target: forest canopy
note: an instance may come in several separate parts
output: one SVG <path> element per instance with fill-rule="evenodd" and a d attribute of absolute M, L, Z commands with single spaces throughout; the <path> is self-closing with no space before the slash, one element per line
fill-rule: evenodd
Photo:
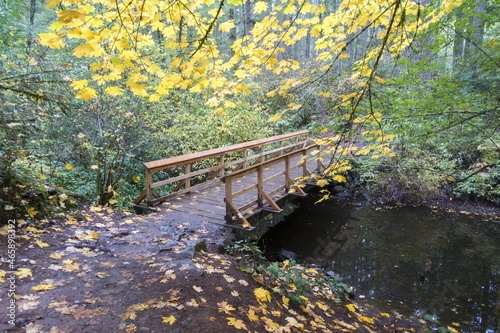
<path fill-rule="evenodd" d="M 1 215 L 15 214 L 32 219 L 54 209 L 64 209 L 82 200 L 127 207 L 144 187 L 142 162 L 225 145 L 304 128 L 312 130 L 336 154 L 324 176 L 326 185 L 338 175 L 356 171 L 366 188 L 379 195 L 381 201 L 409 201 L 456 197 L 466 200 L 500 201 L 499 135 L 500 3 L 496 0 L 387 1 L 378 0 L 292 1 L 219 0 L 179 1 L 141 0 L 31 0 L 17 1 L 11 0 L 0 3 L 0 50 L 0 98 L 2 102 L 0 159 L 2 184 Z"/>

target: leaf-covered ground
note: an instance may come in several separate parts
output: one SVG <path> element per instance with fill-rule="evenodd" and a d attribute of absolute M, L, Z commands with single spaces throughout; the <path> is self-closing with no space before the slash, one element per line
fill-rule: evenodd
<path fill-rule="evenodd" d="M 212 224 L 195 225 L 176 219 L 174 215 L 155 214 L 139 216 L 98 207 L 94 207 L 77 214 L 79 219 L 71 218 L 56 222 L 38 222 L 36 226 L 21 223 L 16 231 L 16 326 L 10 325 L 7 310 L 10 299 L 8 295 L 11 273 L 7 264 L 7 227 L 0 228 L 2 264 L 0 270 L 0 332 L 9 332 L 246 332 L 421 332 L 426 330 L 425 323 L 416 319 L 403 318 L 396 313 L 381 313 L 374 309 L 348 301 L 339 302 L 313 291 L 303 296 L 303 306 L 297 306 L 268 286 L 263 285 L 261 280 L 239 270 L 237 258 L 221 253 L 222 243 L 231 237 L 231 231 Z M 308 270 L 309 278 L 320 275 L 320 271 Z M 206 251 L 197 251 L 205 247 Z"/>

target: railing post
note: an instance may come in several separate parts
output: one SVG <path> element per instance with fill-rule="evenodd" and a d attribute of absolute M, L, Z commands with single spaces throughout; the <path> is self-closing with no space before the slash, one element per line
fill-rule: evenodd
<path fill-rule="evenodd" d="M 190 178 L 186 178 L 184 181 L 185 186 L 185 190 L 189 189 L 191 184 L 190 183 Z M 189 163 L 185 165 L 185 175 L 189 174 L 191 171 L 191 163 L 190 165 Z"/>
<path fill-rule="evenodd" d="M 258 190 L 257 197 L 258 195 L 257 199 L 258 207 L 263 207 L 263 193 L 262 195 L 263 187 L 263 166 L 261 165 L 259 165 L 257 169 L 257 192 Z"/>
<path fill-rule="evenodd" d="M 307 161 L 308 160 L 307 155 L 308 154 L 307 149 L 303 149 L 303 177 L 308 176 Z"/>
<path fill-rule="evenodd" d="M 242 169 L 245 169 L 247 166 L 247 149 L 245 149 L 242 151 L 243 157 L 243 164 Z"/>
<path fill-rule="evenodd" d="M 146 180 L 146 202 L 149 207 L 152 200 L 152 187 L 151 189 L 152 181 L 152 174 L 147 168 L 145 172 Z"/>
<path fill-rule="evenodd" d="M 231 211 L 232 201 L 232 178 L 229 176 L 224 179 L 225 185 L 225 193 L 226 213 L 225 217 L 226 219 L 227 224 L 228 223 L 232 222 L 232 215 Z"/>
<path fill-rule="evenodd" d="M 317 172 L 318 174 L 321 173 L 321 165 L 322 167 L 321 158 L 321 145 L 318 145 L 318 149 L 317 164 Z"/>
<path fill-rule="evenodd" d="M 223 153 L 220 157 L 219 172 L 219 176 L 221 179 L 224 175 L 224 166 L 223 166 L 225 162 L 225 156 Z"/>
<path fill-rule="evenodd" d="M 264 162 L 264 152 L 265 150 L 264 145 L 263 145 L 259 147 L 259 154 L 258 163 L 260 163 Z"/>
<path fill-rule="evenodd" d="M 287 155 L 285 158 L 285 189 L 287 193 L 290 191 L 290 187 L 291 185 L 289 179 L 291 178 L 290 171 L 290 155 Z"/>

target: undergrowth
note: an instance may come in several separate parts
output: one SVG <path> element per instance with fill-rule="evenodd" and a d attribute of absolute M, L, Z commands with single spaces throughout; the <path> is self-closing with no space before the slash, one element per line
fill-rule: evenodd
<path fill-rule="evenodd" d="M 281 262 L 268 262 L 263 255 L 262 251 L 256 243 L 242 240 L 233 243 L 226 247 L 226 251 L 237 258 L 240 266 L 239 269 L 244 272 L 252 275 L 255 280 L 290 300 L 293 304 L 302 305 L 308 301 L 307 295 L 312 295 L 324 297 L 338 302 L 349 297 L 349 295 L 352 291 L 350 287 L 338 279 L 327 275 L 315 268 L 302 266 L 293 260 L 288 260 Z"/>

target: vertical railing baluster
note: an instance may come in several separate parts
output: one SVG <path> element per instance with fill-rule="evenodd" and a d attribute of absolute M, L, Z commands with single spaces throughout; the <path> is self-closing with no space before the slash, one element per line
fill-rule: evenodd
<path fill-rule="evenodd" d="M 232 212 L 231 208 L 232 202 L 232 178 L 229 176 L 224 179 L 225 185 L 225 192 L 226 212 L 226 222 L 231 224 L 232 220 Z"/>
<path fill-rule="evenodd" d="M 221 179 L 224 175 L 224 166 L 223 166 L 225 162 L 225 156 L 223 153 L 220 157 L 219 170 L 219 177 L 221 177 Z"/>
<path fill-rule="evenodd" d="M 289 180 L 291 179 L 290 170 L 290 155 L 286 155 L 285 158 L 285 189 L 287 193 L 291 190 L 290 189 L 291 185 Z"/>
<path fill-rule="evenodd" d="M 151 205 L 152 197 L 152 187 L 151 189 L 152 183 L 152 174 L 147 168 L 145 173 L 146 179 L 146 202 L 149 207 Z"/>
<path fill-rule="evenodd" d="M 307 154 L 307 149 L 304 149 L 302 150 L 303 154 L 303 177 L 308 176 L 307 165 L 307 158 L 308 160 L 307 156 L 308 152 Z"/>
<path fill-rule="evenodd" d="M 189 189 L 191 185 L 190 181 L 190 177 L 184 180 L 185 190 Z M 191 164 L 186 164 L 185 167 L 185 175 L 188 175 L 191 171 Z"/>
<path fill-rule="evenodd" d="M 258 207 L 263 207 L 263 197 L 262 193 L 263 187 L 263 166 L 261 165 L 260 164 L 257 168 L 257 194 L 258 198 L 257 199 L 258 203 Z"/>

